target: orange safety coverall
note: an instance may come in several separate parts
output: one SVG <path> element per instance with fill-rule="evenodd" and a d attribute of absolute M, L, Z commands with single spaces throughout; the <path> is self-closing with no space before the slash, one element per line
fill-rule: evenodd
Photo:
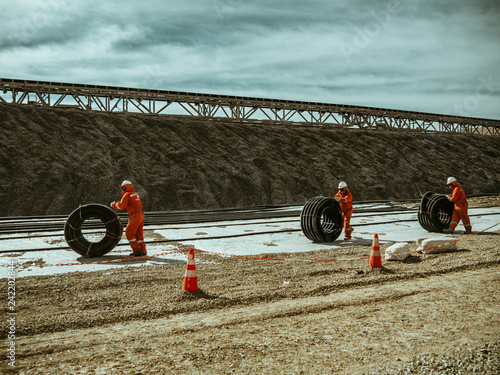
<path fill-rule="evenodd" d="M 468 214 L 468 203 L 464 192 L 459 183 L 455 182 L 453 185 L 453 191 L 449 199 L 450 201 L 454 203 L 454 210 L 452 215 L 452 219 L 449 228 L 450 230 L 454 230 L 458 225 L 461 219 L 467 232 L 471 231 L 472 228 Z"/>
<path fill-rule="evenodd" d="M 343 221 L 344 233 L 346 238 L 351 239 L 351 233 L 353 229 L 350 225 L 350 220 L 353 212 L 353 208 L 352 195 L 346 186 L 344 192 L 339 191 L 334 197 L 335 199 L 336 197 L 340 198 L 340 205 L 342 213 Z"/>
<path fill-rule="evenodd" d="M 126 229 L 126 236 L 134 253 L 139 252 L 143 255 L 147 254 L 145 242 L 144 243 L 143 228 L 145 216 L 142 207 L 142 203 L 138 194 L 131 185 L 126 185 L 126 190 L 120 202 L 113 202 L 112 207 L 118 210 L 127 210 L 129 217 Z"/>

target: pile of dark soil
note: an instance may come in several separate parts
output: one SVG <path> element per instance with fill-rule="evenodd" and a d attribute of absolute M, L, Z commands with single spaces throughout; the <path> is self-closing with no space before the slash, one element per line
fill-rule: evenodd
<path fill-rule="evenodd" d="M 402 199 L 416 199 L 427 191 L 446 193 L 446 178 L 453 175 L 461 182 L 467 194 L 498 193 L 500 181 L 500 137 L 464 134 L 427 134 L 411 131 L 374 131 L 298 125 L 239 124 L 225 120 L 215 121 L 185 116 L 150 115 L 119 113 L 88 112 L 75 109 L 62 109 L 0 103 L 0 169 L 4 186 L 1 191 L 0 216 L 55 214 L 68 214 L 81 204 L 96 203 L 108 204 L 121 198 L 119 186 L 123 179 L 131 180 L 140 194 L 146 211 L 198 209 L 261 205 L 301 204 L 313 196 L 335 194 L 339 180 L 346 180 L 355 200 Z"/>

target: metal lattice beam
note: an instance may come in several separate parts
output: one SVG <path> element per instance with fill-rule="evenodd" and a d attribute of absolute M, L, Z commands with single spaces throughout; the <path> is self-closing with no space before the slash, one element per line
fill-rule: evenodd
<path fill-rule="evenodd" d="M 387 129 L 402 130 L 407 129 L 425 132 L 460 132 L 473 134 L 500 135 L 500 120 L 488 119 L 369 107 L 298 101 L 194 93 L 92 85 L 8 79 L 0 78 L 0 87 L 5 97 L 0 96 L 0 102 L 8 103 L 9 92 L 13 104 L 31 104 L 56 107 L 71 106 L 86 110 L 93 110 L 109 112 L 129 112 L 129 108 L 145 114 L 165 114 L 174 105 L 185 114 L 205 118 L 225 118 L 238 121 L 282 124 L 301 123 L 316 125 L 327 125 L 365 129 Z"/>

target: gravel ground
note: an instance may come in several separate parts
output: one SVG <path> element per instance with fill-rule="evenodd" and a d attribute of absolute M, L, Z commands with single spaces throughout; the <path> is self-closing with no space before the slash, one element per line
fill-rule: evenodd
<path fill-rule="evenodd" d="M 17 321 L 16 328 L 16 368 L 11 370 L 4 359 L 0 364 L 1 374 L 350 374 L 500 374 L 499 346 L 500 340 L 500 231 L 495 226 L 494 231 L 473 236 L 459 235 L 458 250 L 436 254 L 414 253 L 403 262 L 383 262 L 383 269 L 369 269 L 367 259 L 358 259 L 370 254 L 370 245 L 291 254 L 264 254 L 268 257 L 285 258 L 284 261 L 247 258 L 227 258 L 196 252 L 197 279 L 200 290 L 195 293 L 181 291 L 186 263 L 167 262 L 163 265 L 25 278 L 17 279 L 16 286 Z M 1 331 L 2 352 L 7 352 L 7 331 Z M 498 206 L 497 198 L 477 204 Z M 1 288 L 0 296 L 5 302 L 7 288 Z M 310 259 L 333 259 L 340 261 L 318 262 Z"/>

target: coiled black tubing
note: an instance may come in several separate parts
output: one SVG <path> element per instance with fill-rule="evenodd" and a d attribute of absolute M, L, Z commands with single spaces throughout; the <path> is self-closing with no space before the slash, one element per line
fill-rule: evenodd
<path fill-rule="evenodd" d="M 301 212 L 300 220 L 301 222 L 301 229 L 307 238 L 314 242 L 322 243 L 335 241 L 341 233 L 343 225 L 342 214 L 339 203 L 332 198 L 319 196 L 321 197 L 315 197 L 306 202 Z"/>
<path fill-rule="evenodd" d="M 64 228 L 65 239 L 70 248 L 79 254 L 86 257 L 99 257 L 111 251 L 119 242 L 122 236 L 123 230 L 123 225 L 119 217 L 115 211 L 108 207 L 100 204 L 88 204 L 79 207 L 72 212 L 67 219 Z M 82 227 L 86 221 L 95 223 L 96 220 L 101 222 L 96 225 L 100 227 L 104 226 L 106 230 L 104 237 L 99 242 L 91 242 L 82 234 Z M 97 227 L 92 225 L 87 228 Z"/>
<path fill-rule="evenodd" d="M 422 197 L 418 211 L 418 221 L 423 228 L 430 232 L 443 232 L 443 230 L 448 228 L 451 221 L 454 208 L 454 204 L 448 200 L 448 198 L 444 195 L 431 192 L 427 192 Z"/>

